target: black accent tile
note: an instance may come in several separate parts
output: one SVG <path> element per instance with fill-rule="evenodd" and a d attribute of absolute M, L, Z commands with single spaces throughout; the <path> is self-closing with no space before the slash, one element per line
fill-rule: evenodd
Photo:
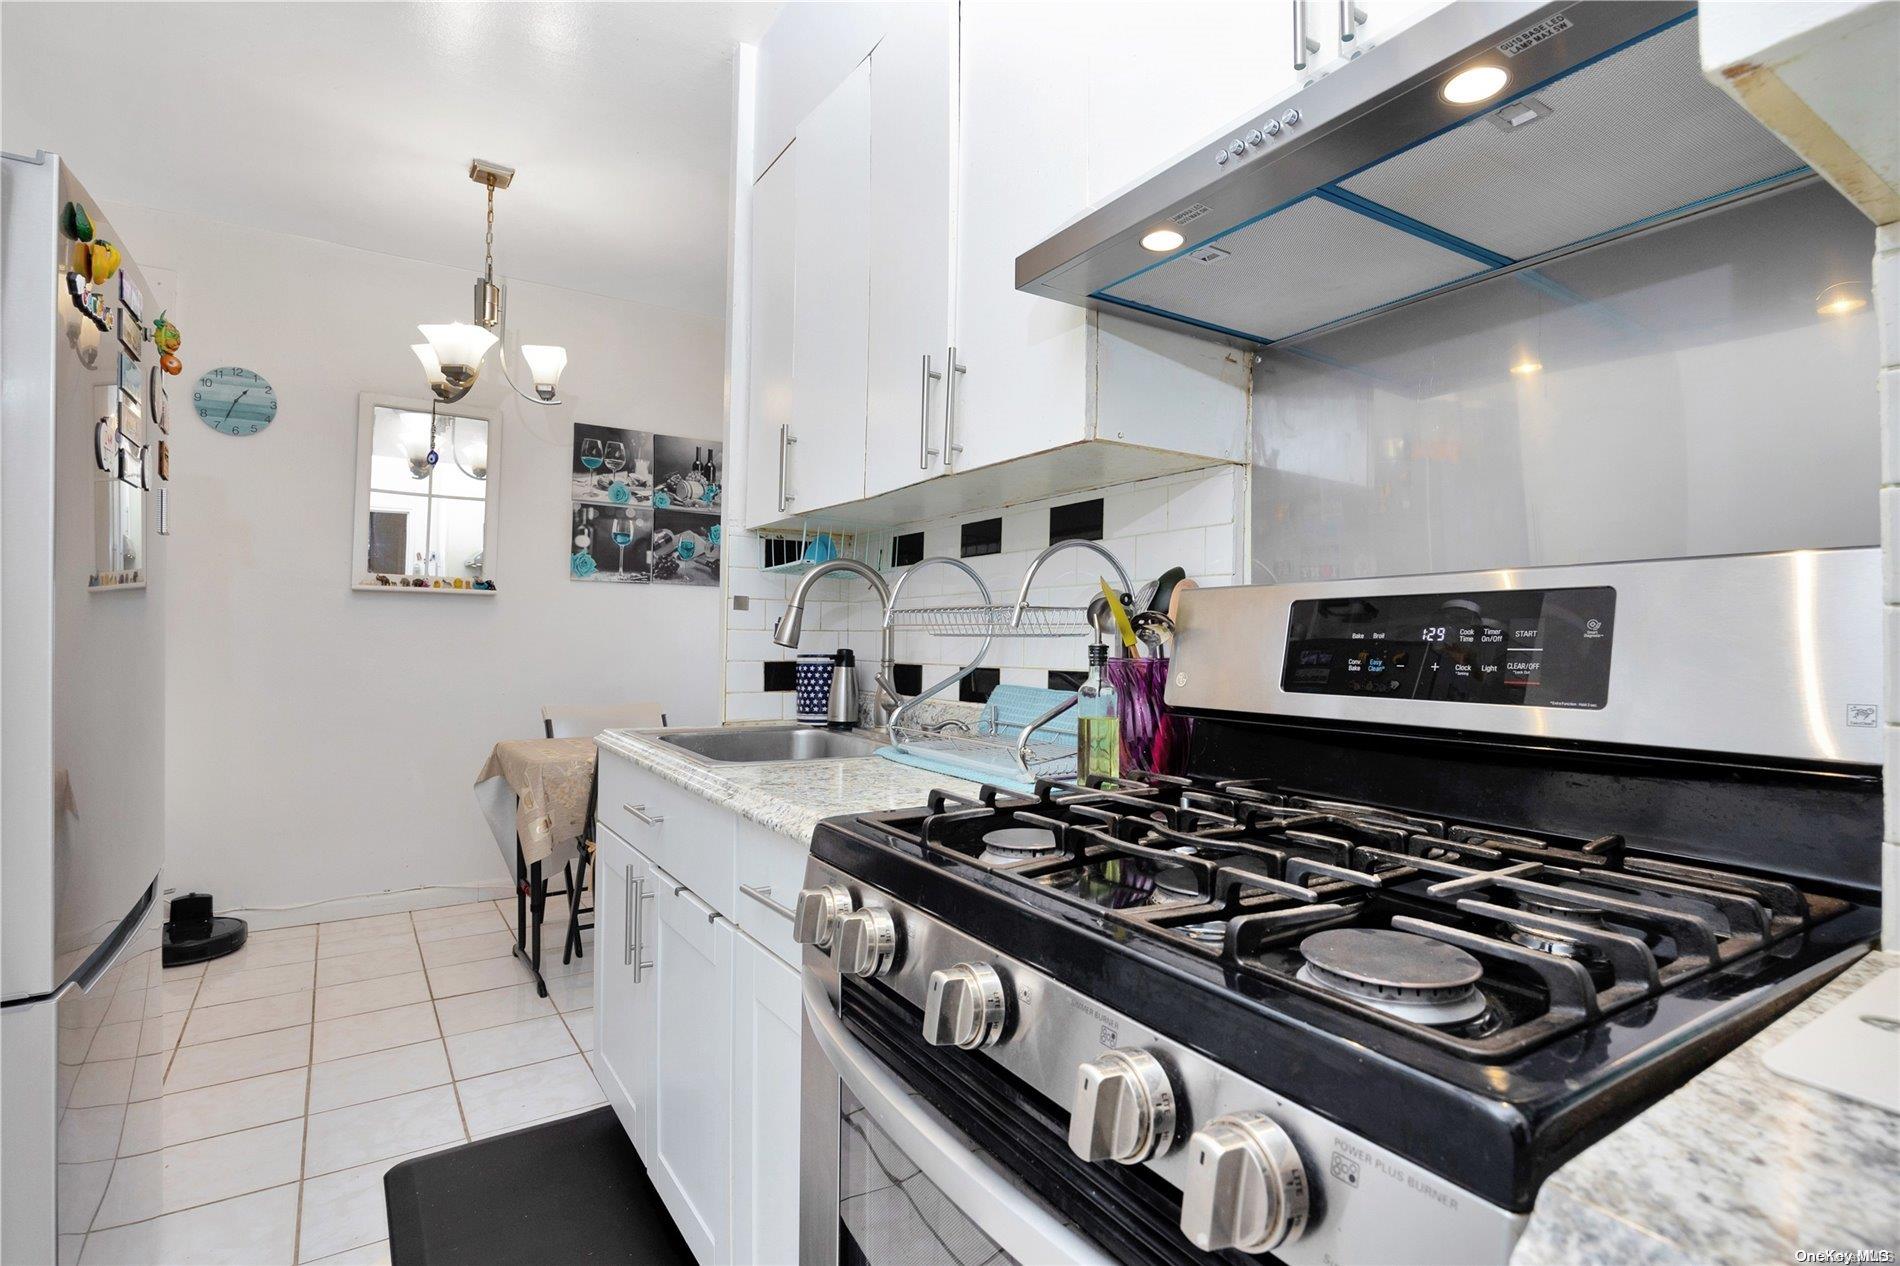
<path fill-rule="evenodd" d="M 1052 507 L 1049 511 L 1049 540 L 1050 544 L 1067 540 L 1099 541 L 1103 539 L 1103 498 L 1094 499 Z"/>
<path fill-rule="evenodd" d="M 913 663 L 893 663 L 892 684 L 900 695 L 910 696 L 922 692 L 922 665 Z"/>
<path fill-rule="evenodd" d="M 1051 690 L 1070 692 L 1077 690 L 1087 677 L 1087 673 L 1082 671 L 1049 670 L 1047 680 L 1047 688 Z"/>
<path fill-rule="evenodd" d="M 924 533 L 920 531 L 894 536 L 892 543 L 892 566 L 907 566 L 922 561 L 924 554 Z"/>
<path fill-rule="evenodd" d="M 959 700 L 965 702 L 985 702 L 993 691 L 1000 683 L 1000 669 L 979 667 L 959 682 Z"/>
<path fill-rule="evenodd" d="M 960 555 L 965 558 L 996 554 L 1001 553 L 1002 519 L 998 517 L 965 523 L 961 527 L 961 538 Z"/>
<path fill-rule="evenodd" d="M 763 690 L 770 692 L 790 692 L 796 689 L 796 663 L 790 659 L 780 661 L 768 661 L 763 664 Z"/>

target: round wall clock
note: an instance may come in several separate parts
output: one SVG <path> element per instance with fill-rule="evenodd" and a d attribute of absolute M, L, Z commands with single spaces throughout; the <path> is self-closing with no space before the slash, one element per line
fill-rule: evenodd
<path fill-rule="evenodd" d="M 193 387 L 193 404 L 200 418 L 213 429 L 234 436 L 247 436 L 262 430 L 273 422 L 277 409 L 277 401 L 272 387 L 262 376 L 250 370 L 237 367 L 221 367 L 210 371 L 198 378 Z"/>

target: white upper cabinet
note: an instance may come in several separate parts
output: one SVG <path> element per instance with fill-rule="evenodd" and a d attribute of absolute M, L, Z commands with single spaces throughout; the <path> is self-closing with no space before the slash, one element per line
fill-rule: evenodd
<path fill-rule="evenodd" d="M 953 201 L 957 146 L 955 135 L 958 42 L 954 7 L 935 3 L 906 6 L 896 12 L 871 56 L 870 305 L 864 496 L 888 492 L 942 472 L 945 465 L 942 426 L 944 400 L 952 383 L 941 376 L 950 338 Z"/>
<path fill-rule="evenodd" d="M 871 62 L 860 62 L 799 126 L 792 183 L 795 200 L 793 260 L 794 329 L 790 437 L 793 443 L 782 475 L 788 511 L 802 512 L 862 497 L 870 310 Z"/>
<path fill-rule="evenodd" d="M 744 521 L 750 525 L 772 521 L 787 509 L 781 455 L 788 443 L 792 421 L 794 312 L 795 170 L 798 146 L 790 144 L 753 185 L 751 210 L 747 420 L 744 442 Z"/>
<path fill-rule="evenodd" d="M 787 6 L 760 47 L 756 117 L 761 176 L 754 187 L 747 277 L 751 347 L 745 443 L 746 522 L 753 528 L 833 511 L 841 521 L 896 522 L 1246 458 L 1249 358 L 1230 348 L 1180 335 L 1153 335 L 1112 314 L 1099 317 L 1015 290 L 1015 258 L 1090 206 L 1290 87 L 1292 8 L 1283 0 L 1254 4 L 1094 5 L 1083 22 L 1072 5 L 971 0 L 961 5 Z M 792 256 L 789 315 L 779 268 Z M 792 125 L 784 119 L 807 100 L 815 103 Z M 789 382 L 778 375 L 789 337 Z M 1209 38 L 1240 25 L 1246 38 Z M 1286 55 L 1261 56 L 1269 40 Z M 838 76 L 820 93 L 819 75 Z"/>

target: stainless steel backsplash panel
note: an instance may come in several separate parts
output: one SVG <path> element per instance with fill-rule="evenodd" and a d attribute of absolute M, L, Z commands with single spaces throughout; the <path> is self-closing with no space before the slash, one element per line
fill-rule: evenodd
<path fill-rule="evenodd" d="M 1837 282 L 1866 299 L 1873 251 L 1873 227 L 1830 187 L 1814 182 L 1446 295 L 1292 346 L 1268 348 L 1256 368 L 1251 493 L 1251 580 L 1260 583 L 1864 545 L 1878 542 L 1877 333 L 1871 304 L 1844 315 L 1818 315 L 1817 296 Z"/>

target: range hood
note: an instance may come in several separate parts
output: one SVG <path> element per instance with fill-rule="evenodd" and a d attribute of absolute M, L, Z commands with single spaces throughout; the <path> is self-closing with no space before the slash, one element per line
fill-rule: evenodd
<path fill-rule="evenodd" d="M 1434 294 L 1810 177 L 1801 160 L 1701 73 L 1696 5 L 1642 0 L 1590 0 L 1537 4 L 1459 0 L 1303 88 L 1067 227 L 1017 259 L 1017 289 L 1163 324 L 1192 327 L 1241 345 L 1264 345 L 1310 335 Z M 1443 89 L 1459 73 L 1481 67 L 1503 71 L 1507 82 L 1485 101 L 1460 105 L 1447 100 Z M 1182 245 L 1161 255 L 1141 246 L 1144 236 L 1168 228 L 1182 235 Z"/>

